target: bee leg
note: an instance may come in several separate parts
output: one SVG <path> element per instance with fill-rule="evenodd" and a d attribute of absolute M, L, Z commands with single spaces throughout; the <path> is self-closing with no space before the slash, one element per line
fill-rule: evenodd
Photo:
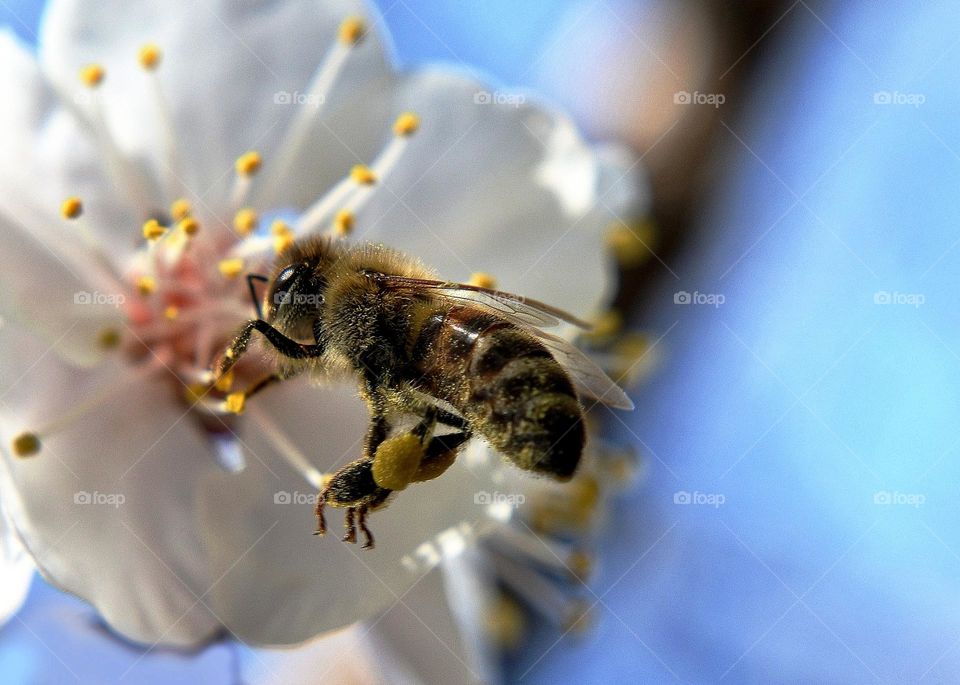
<path fill-rule="evenodd" d="M 325 487 L 318 495 L 317 503 L 315 509 L 315 515 L 317 518 L 317 528 L 313 535 L 323 536 L 326 534 L 327 530 L 325 518 L 323 510 L 326 503 L 326 496 L 327 490 Z"/>
<path fill-rule="evenodd" d="M 365 505 L 358 508 L 358 524 L 365 537 L 365 541 L 361 548 L 366 549 L 372 549 L 375 545 L 373 536 L 366 524 L 366 519 L 368 512 L 368 507 Z"/>
<path fill-rule="evenodd" d="M 265 338 L 278 352 L 287 357 L 298 359 L 322 356 L 325 347 L 320 344 L 311 345 L 300 343 L 289 338 L 265 321 L 261 319 L 248 321 L 214 366 L 214 373 L 218 378 L 226 374 L 246 351 L 249 345 L 250 339 L 254 331 L 260 332 Z"/>
<path fill-rule="evenodd" d="M 355 507 L 349 507 L 346 512 L 345 521 L 345 525 L 346 533 L 342 539 L 343 542 L 355 544 L 357 540 L 357 534 L 355 520 Z"/>

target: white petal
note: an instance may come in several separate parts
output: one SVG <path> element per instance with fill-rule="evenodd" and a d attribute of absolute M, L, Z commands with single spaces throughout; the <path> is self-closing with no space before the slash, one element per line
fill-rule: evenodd
<path fill-rule="evenodd" d="M 153 158 L 161 174 L 169 157 L 164 153 L 163 129 L 147 78 L 136 63 L 138 49 L 147 42 L 157 43 L 165 53 L 158 74 L 171 109 L 184 167 L 180 174 L 190 191 L 203 196 L 213 210 L 221 210 L 232 178 L 233 161 L 246 150 L 257 149 L 265 156 L 265 173 L 297 106 L 275 102 L 278 93 L 304 93 L 318 64 L 334 42 L 338 26 L 349 15 L 374 16 L 360 0 L 259 3 L 239 3 L 229 0 L 199 3 L 190 10 L 161 3 L 125 0 L 56 0 L 50 4 L 42 30 L 41 58 L 58 84 L 68 92 L 79 92 L 78 69 L 89 62 L 102 62 L 108 73 L 101 89 L 111 127 L 122 149 Z M 321 126 L 309 139 L 293 180 L 280 186 L 280 194 L 270 199 L 278 204 L 305 205 L 353 163 L 354 154 L 371 155 L 378 141 L 365 133 L 373 122 L 379 129 L 381 114 L 375 117 L 369 101 L 375 102 L 391 77 L 379 41 L 371 32 L 351 56 L 336 88 L 329 93 L 324 112 L 333 132 Z"/>
<path fill-rule="evenodd" d="M 357 216 L 357 238 L 381 241 L 421 257 L 444 278 L 464 280 L 477 270 L 492 274 L 501 288 L 540 299 L 582 315 L 589 315 L 606 293 L 608 264 L 602 237 L 613 215 L 638 211 L 642 198 L 637 178 L 617 158 L 614 163 L 585 144 L 569 121 L 527 101 L 507 101 L 472 80 L 450 71 L 428 70 L 407 75 L 395 97 L 396 111 L 414 110 L 423 122 L 400 162 L 375 191 L 369 203 Z M 625 196 L 627 184 L 635 186 Z"/>
<path fill-rule="evenodd" d="M 28 593 L 34 573 L 35 567 L 31 559 L 24 549 L 7 519 L 6 515 L 0 515 L 0 627 L 20 609 Z"/>
<path fill-rule="evenodd" d="M 76 225 L 67 224 L 58 214 L 61 203 L 68 197 L 79 196 L 84 202 L 84 223 L 94 235 L 109 246 L 109 253 L 121 259 L 132 250 L 139 235 L 140 218 L 134 215 L 107 173 L 108 167 L 89 133 L 67 109 L 40 71 L 33 58 L 9 31 L 0 29 L 0 91 L 10 94 L 0 111 L 0 208 L 9 216 L 31 224 L 31 229 L 53 246 L 61 243 L 63 252 L 83 250 L 78 238 Z"/>
<path fill-rule="evenodd" d="M 96 411 L 44 440 L 41 453 L 29 458 L 14 458 L 7 447 L 15 434 L 40 426 L 86 400 L 123 371 L 119 365 L 105 364 L 92 371 L 80 371 L 45 353 L 43 344 L 10 324 L 0 329 L 0 435 L 3 441 L 0 494 L 14 526 L 46 578 L 93 604 L 112 627 L 133 640 L 190 646 L 210 637 L 220 624 L 198 599 L 213 583 L 198 532 L 193 484 L 217 466 L 189 417 L 181 419 L 182 409 L 169 402 L 169 385 L 157 381 L 123 386 Z"/>
<path fill-rule="evenodd" d="M 247 468 L 239 475 L 214 474 L 203 484 L 206 513 L 203 528 L 215 563 L 214 573 L 225 574 L 211 593 L 214 611 L 242 640 L 255 644 L 292 644 L 369 617 L 386 608 L 444 556 L 458 552 L 473 527 L 484 519 L 485 508 L 475 503 L 476 491 L 505 490 L 500 481 L 507 467 L 481 450 L 471 450 L 441 477 L 399 493 L 388 508 L 371 514 L 368 522 L 376 540 L 376 549 L 368 550 L 341 542 L 343 510 L 327 508 L 328 536 L 314 537 L 313 490 L 278 454 L 267 438 L 248 422 L 241 436 L 247 448 Z M 320 470 L 331 471 L 359 456 L 368 417 L 353 388 L 314 388 L 294 380 L 253 400 L 308 453 Z"/>

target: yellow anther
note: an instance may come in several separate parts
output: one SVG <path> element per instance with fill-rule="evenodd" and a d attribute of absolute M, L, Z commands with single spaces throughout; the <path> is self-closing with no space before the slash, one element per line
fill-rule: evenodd
<path fill-rule="evenodd" d="M 25 432 L 15 437 L 12 443 L 13 452 L 15 456 L 23 458 L 32 456 L 38 453 L 41 447 L 41 442 L 39 437 L 35 433 Z"/>
<path fill-rule="evenodd" d="M 162 237 L 166 232 L 166 228 L 160 225 L 157 219 L 150 219 L 143 224 L 142 232 L 145 239 L 153 241 L 153 240 L 157 240 Z"/>
<path fill-rule="evenodd" d="M 139 293 L 144 296 L 147 296 L 155 292 L 157 286 L 156 279 L 151 276 L 146 276 L 146 275 L 138 278 L 136 282 L 136 286 Z"/>
<path fill-rule="evenodd" d="M 194 218 L 189 216 L 179 221 L 177 228 L 188 236 L 192 236 L 196 235 L 200 228 L 200 223 Z"/>
<path fill-rule="evenodd" d="M 273 236 L 273 246 L 276 254 L 280 254 L 291 246 L 295 240 L 293 231 L 286 223 L 281 220 L 275 220 L 271 226 L 271 233 Z"/>
<path fill-rule="evenodd" d="M 105 350 L 114 349 L 120 344 L 121 338 L 119 331 L 113 328 L 106 328 L 98 333 L 97 338 L 97 343 L 100 348 Z"/>
<path fill-rule="evenodd" d="M 70 197 L 63 201 L 61 205 L 61 216 L 65 219 L 71 220 L 79 218 L 83 212 L 83 208 L 82 201 L 77 197 Z"/>
<path fill-rule="evenodd" d="M 220 375 L 214 382 L 214 387 L 221 392 L 228 392 L 233 386 L 235 376 L 233 370 L 229 370 L 224 374 Z"/>
<path fill-rule="evenodd" d="M 371 185 L 375 183 L 377 179 L 376 175 L 367 165 L 357 164 L 351 170 L 350 175 L 352 180 L 356 183 L 362 185 Z"/>
<path fill-rule="evenodd" d="M 360 42 L 364 35 L 366 30 L 366 25 L 364 19 L 357 17 L 349 17 L 342 22 L 339 28 L 339 39 L 341 43 L 348 45 L 355 45 Z"/>
<path fill-rule="evenodd" d="M 79 74 L 81 82 L 89 88 L 96 88 L 101 84 L 105 77 L 105 70 L 100 64 L 89 64 L 81 69 Z"/>
<path fill-rule="evenodd" d="M 203 400 L 210 387 L 202 383 L 192 383 L 184 388 L 184 399 L 188 404 L 192 405 Z"/>
<path fill-rule="evenodd" d="M 233 227 L 236 232 L 243 236 L 247 236 L 255 230 L 258 224 L 259 220 L 257 212 L 250 208 L 243 208 L 236 213 L 233 219 Z"/>
<path fill-rule="evenodd" d="M 420 120 L 418 116 L 411 112 L 405 112 L 396 119 L 393 129 L 395 134 L 399 136 L 409 136 L 416 132 L 419 128 L 420 124 Z"/>
<path fill-rule="evenodd" d="M 377 449 L 373 464 L 372 475 L 377 485 L 390 490 L 403 490 L 413 480 L 424 454 L 424 448 L 419 437 L 411 433 L 404 433 L 384 440 Z"/>
<path fill-rule="evenodd" d="M 474 286 L 489 289 L 496 289 L 496 281 L 490 274 L 482 272 L 475 272 L 470 277 L 468 284 Z"/>
<path fill-rule="evenodd" d="M 245 409 L 246 396 L 244 392 L 235 392 L 228 394 L 224 402 L 224 407 L 228 412 L 240 415 Z"/>
<path fill-rule="evenodd" d="M 253 151 L 249 151 L 240 156 L 236 161 L 235 166 L 237 173 L 242 176 L 251 176 L 257 173 L 262 164 L 262 159 L 258 152 Z"/>
<path fill-rule="evenodd" d="M 179 198 L 172 203 L 170 207 L 170 214 L 174 221 L 181 221 L 192 214 L 192 205 L 186 198 Z"/>
<path fill-rule="evenodd" d="M 592 627 L 592 613 L 589 605 L 582 601 L 577 600 L 571 603 L 570 607 L 566 614 L 561 626 L 562 629 L 575 635 L 583 635 Z"/>
<path fill-rule="evenodd" d="M 227 278 L 235 278 L 242 273 L 244 266 L 244 261 L 240 258 L 231 258 L 222 260 L 218 264 L 218 268 L 221 274 L 222 275 Z"/>
<path fill-rule="evenodd" d="M 347 236 L 352 231 L 355 221 L 355 216 L 350 210 L 339 210 L 334 219 L 333 226 L 335 234 L 341 237 Z"/>
<path fill-rule="evenodd" d="M 606 242 L 620 264 L 625 267 L 637 267 L 648 259 L 656 245 L 657 231 L 651 222 L 645 220 L 629 225 L 618 222 L 611 227 L 607 233 Z"/>
<path fill-rule="evenodd" d="M 141 47 L 138 54 L 138 60 L 140 64 L 145 70 L 152 71 L 158 67 L 162 58 L 162 52 L 156 44 L 148 43 Z"/>
<path fill-rule="evenodd" d="M 179 308 L 174 305 L 170 305 L 165 308 L 164 313 L 165 318 L 172 321 L 177 319 L 179 315 Z"/>
<path fill-rule="evenodd" d="M 593 559 L 588 553 L 582 550 L 574 550 L 567 559 L 567 566 L 571 573 L 579 580 L 586 580 L 590 575 L 593 569 Z"/>
<path fill-rule="evenodd" d="M 621 313 L 616 310 L 611 309 L 596 318 L 592 329 L 581 334 L 581 337 L 587 341 L 595 344 L 599 344 L 610 341 L 622 331 L 623 325 L 623 317 Z"/>

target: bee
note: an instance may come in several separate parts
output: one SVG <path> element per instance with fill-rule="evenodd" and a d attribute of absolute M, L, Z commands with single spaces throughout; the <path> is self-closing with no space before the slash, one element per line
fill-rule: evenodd
<path fill-rule="evenodd" d="M 246 323 L 213 367 L 214 377 L 224 376 L 248 349 L 253 332 L 261 333 L 274 358 L 276 371 L 243 393 L 248 398 L 271 384 L 305 372 L 324 375 L 347 372 L 359 380 L 360 395 L 369 408 L 370 420 L 362 455 L 333 474 L 319 493 L 316 509 L 318 536 L 326 532 L 324 506 L 346 508 L 344 542 L 356 543 L 358 526 L 365 536 L 364 549 L 375 544 L 366 522 L 369 512 L 384 508 L 393 492 L 443 474 L 469 440 L 478 435 L 519 468 L 562 481 L 572 478 L 585 444 L 582 398 L 592 398 L 615 408 L 633 409 L 631 400 L 605 373 L 568 341 L 542 330 L 566 322 L 585 328 L 589 325 L 554 307 L 516 295 L 472 285 L 437 280 L 418 261 L 380 244 L 351 244 L 317 236 L 296 241 L 278 256 L 272 276 L 247 277 L 259 317 Z M 262 305 L 257 301 L 253 278 L 268 283 Z M 403 421 L 414 424 L 397 430 Z"/>

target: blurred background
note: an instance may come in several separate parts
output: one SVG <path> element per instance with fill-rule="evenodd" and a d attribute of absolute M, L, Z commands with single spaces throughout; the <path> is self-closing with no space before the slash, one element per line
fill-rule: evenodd
<path fill-rule="evenodd" d="M 639 153 L 652 178 L 654 242 L 624 268 L 618 303 L 630 323 L 655 341 L 659 364 L 633 393 L 639 408 L 614 430 L 638 447 L 646 462 L 646 480 L 618 502 L 601 547 L 591 628 L 574 637 L 544 625 L 508 660 L 509 681 L 526 683 L 689 682 L 957 682 L 960 678 L 960 434 L 960 314 L 955 304 L 960 260 L 960 115 L 960 6 L 955 2 L 708 2 L 668 0 L 489 0 L 469 5 L 438 0 L 377 0 L 403 68 L 439 60 L 478 71 L 505 88 L 534 89 L 570 111 L 592 140 L 623 139 Z M 98 629 L 91 610 L 37 580 L 19 617 L 0 630 L 0 667 L 5 682 L 66 682 L 98 660 L 94 682 L 113 682 L 126 671 L 131 682 L 257 682 L 257 663 L 267 660 L 278 668 L 308 668 L 309 655 L 258 653 L 226 643 L 189 655 L 124 646 Z M 2 0 L 0 20 L 33 42 L 43 4 Z"/>

